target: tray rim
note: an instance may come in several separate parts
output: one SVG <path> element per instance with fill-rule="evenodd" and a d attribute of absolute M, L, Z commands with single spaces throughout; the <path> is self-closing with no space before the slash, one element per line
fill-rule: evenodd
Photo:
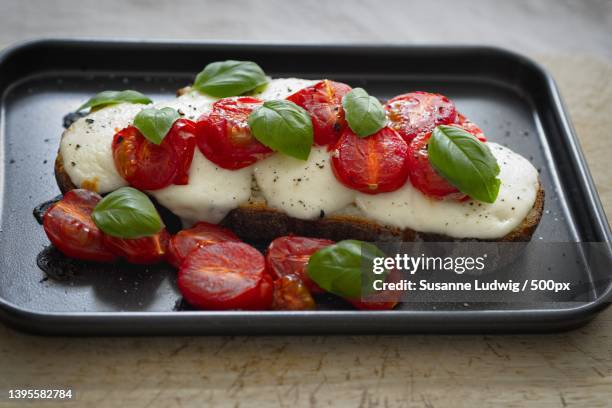
<path fill-rule="evenodd" d="M 22 330 L 39 334 L 119 335 L 124 334 L 169 335 L 194 333 L 209 334 L 233 333 L 252 334 L 247 326 L 230 327 L 235 321 L 246 319 L 253 323 L 264 323 L 263 327 L 271 327 L 269 318 L 294 318 L 305 324 L 321 316 L 336 318 L 358 318 L 362 316 L 392 317 L 405 323 L 411 322 L 448 325 L 451 320 L 455 325 L 434 330 L 395 326 L 389 332 L 399 333 L 412 332 L 490 332 L 545 331 L 575 328 L 591 320 L 599 312 L 608 306 L 612 296 L 612 284 L 600 296 L 589 302 L 578 302 L 576 307 L 549 309 L 438 311 L 314 311 L 260 311 L 254 312 L 232 311 L 136 312 L 131 311 L 113 312 L 48 312 L 26 309 L 0 297 L 0 317 L 5 323 Z M 595 223 L 594 228 L 603 236 L 605 245 L 612 251 L 612 232 L 566 107 L 555 81 L 550 73 L 538 63 L 524 55 L 498 46 L 445 44 L 429 45 L 424 44 L 336 43 L 323 44 L 304 42 L 265 41 L 198 40 L 77 37 L 73 38 L 58 37 L 33 39 L 10 45 L 0 50 L 0 66 L 17 53 L 33 47 L 65 45 L 86 46 L 116 46 L 126 48 L 152 48 L 170 45 L 183 48 L 249 47 L 273 49 L 294 48 L 305 50 L 386 50 L 452 52 L 485 52 L 499 55 L 519 61 L 542 77 L 549 95 L 552 99 L 557 122 L 561 127 L 561 133 L 574 159 L 573 165 L 585 187 L 585 197 L 589 202 Z M 296 333 L 322 334 L 327 333 L 350 333 L 356 330 L 343 331 L 342 326 L 303 332 L 299 327 L 288 330 L 278 327 L 274 330 L 261 332 L 269 334 Z M 208 330 L 193 330 L 194 324 L 201 324 L 220 317 L 228 321 Z M 179 323 L 178 330 L 167 332 L 160 326 L 170 322 Z M 105 330 L 105 325 L 121 323 L 119 330 Z M 473 319 L 487 321 L 483 326 L 475 325 Z M 374 334 L 379 333 L 366 329 L 355 331 Z M 154 323 L 147 329 L 143 331 L 143 323 Z M 503 328 L 507 323 L 516 327 Z M 193 326 L 180 328 L 180 324 Z"/>

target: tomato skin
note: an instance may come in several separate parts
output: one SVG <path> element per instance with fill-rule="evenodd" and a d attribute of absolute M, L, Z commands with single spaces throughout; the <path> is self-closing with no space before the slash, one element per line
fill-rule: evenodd
<path fill-rule="evenodd" d="M 310 256 L 320 249 L 334 244 L 333 240 L 294 236 L 284 236 L 276 239 L 271 242 L 266 253 L 266 261 L 269 272 L 274 279 L 280 279 L 285 276 L 290 275 L 294 275 L 298 277 L 309 291 L 314 294 L 324 293 L 324 290 L 311 280 L 307 272 L 307 266 Z"/>
<path fill-rule="evenodd" d="M 361 310 L 380 311 L 387 310 L 393 310 L 398 303 L 397 301 L 368 301 L 352 300 L 348 300 L 351 305 L 357 309 Z"/>
<path fill-rule="evenodd" d="M 416 137 L 409 145 L 408 156 L 409 177 L 412 185 L 426 195 L 437 199 L 450 198 L 461 200 L 467 197 L 434 170 L 429 160 L 427 147 L 431 132 Z"/>
<path fill-rule="evenodd" d="M 250 113 L 257 107 L 263 104 L 262 100 L 252 97 L 232 97 L 219 100 L 213 104 L 210 112 L 200 117 L 196 123 L 197 143 L 199 148 L 206 158 L 221 167 L 227 169 L 239 169 L 250 165 L 272 153 L 272 150 L 261 143 L 252 136 L 247 120 Z"/>
<path fill-rule="evenodd" d="M 274 297 L 272 309 L 276 310 L 312 310 L 316 307 L 314 299 L 304 284 L 298 276 L 294 275 L 286 275 L 274 281 Z"/>
<path fill-rule="evenodd" d="M 199 222 L 192 227 L 180 231 L 170 239 L 168 246 L 167 257 L 168 262 L 178 268 L 190 252 L 199 247 L 211 245 L 222 242 L 242 242 L 231 230 L 217 225 L 204 222 Z"/>
<path fill-rule="evenodd" d="M 391 310 L 397 306 L 401 295 L 399 291 L 385 291 L 381 292 L 376 292 L 361 299 L 347 299 L 347 301 L 357 309 L 362 310 L 378 311 Z M 391 270 L 385 281 L 388 282 L 394 282 L 396 283 L 400 281 L 400 274 L 398 270 Z"/>
<path fill-rule="evenodd" d="M 99 194 L 83 189 L 75 189 L 66 193 L 62 199 L 48 208 L 43 217 L 43 227 L 51 243 L 63 253 L 71 258 L 102 262 L 113 262 L 117 257 L 103 245 L 103 232 L 96 226 L 91 217 L 92 210 L 101 199 Z"/>
<path fill-rule="evenodd" d="M 407 164 L 408 146 L 399 134 L 389 127 L 385 127 L 373 135 L 361 139 L 347 128 L 332 151 L 332 167 L 337 179 L 346 186 L 364 193 L 371 194 L 394 191 L 403 186 L 408 177 L 408 168 Z"/>
<path fill-rule="evenodd" d="M 195 136 L 196 128 L 194 122 L 179 118 L 159 146 L 147 140 L 135 126 L 129 126 L 116 133 L 113 139 L 112 147 L 115 166 L 120 175 L 132 186 L 140 190 L 155 190 L 163 188 L 171 184 L 188 184 L 188 173 L 195 149 Z"/>
<path fill-rule="evenodd" d="M 431 132 L 435 126 L 446 124 L 450 124 L 454 122 L 456 117 L 456 111 L 454 103 L 445 96 L 440 94 L 417 91 L 400 95 L 393 98 L 385 104 L 385 108 L 393 129 L 397 130 L 408 144 L 417 136 L 423 133 Z"/>
<path fill-rule="evenodd" d="M 285 98 L 308 111 L 312 119 L 314 138 L 315 145 L 327 145 L 335 142 L 340 136 L 347 126 L 345 118 L 344 110 L 342 106 L 342 98 L 353 89 L 348 85 L 343 83 L 327 80 L 323 80 L 312 86 L 303 89 Z"/>
<path fill-rule="evenodd" d="M 165 228 L 155 235 L 131 239 L 115 237 L 104 234 L 103 239 L 104 244 L 117 256 L 125 259 L 129 262 L 135 264 L 153 264 L 163 261 L 167 250 L 168 243 L 170 239 L 170 235 Z"/>
<path fill-rule="evenodd" d="M 486 137 L 480 127 L 466 117 L 462 113 L 457 112 L 455 122 L 450 125 L 459 127 L 478 138 L 480 141 L 485 142 L 487 141 Z"/>
<path fill-rule="evenodd" d="M 191 305 L 200 309 L 225 310 L 237 309 L 250 310 L 265 310 L 271 307 L 273 299 L 273 284 L 272 279 L 266 271 L 265 261 L 262 254 L 254 248 L 245 243 L 229 242 L 224 242 L 216 244 L 197 248 L 190 253 L 180 267 L 178 274 L 178 287 L 186 301 Z"/>
<path fill-rule="evenodd" d="M 179 158 L 177 172 L 172 184 L 181 185 L 186 185 L 189 181 L 189 171 L 193 158 L 196 146 L 196 123 L 190 120 L 184 119 L 178 119 L 173 125 L 163 143 L 168 139 L 170 144 L 172 144 Z"/>

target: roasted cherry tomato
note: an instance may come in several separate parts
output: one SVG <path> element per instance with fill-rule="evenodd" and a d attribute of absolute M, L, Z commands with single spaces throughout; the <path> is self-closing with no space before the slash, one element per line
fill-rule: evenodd
<path fill-rule="evenodd" d="M 197 141 L 200 151 L 212 162 L 225 169 L 239 169 L 250 165 L 273 152 L 254 138 L 248 125 L 248 117 L 252 110 L 263 104 L 262 100 L 252 97 L 233 97 L 219 100 L 212 105 L 211 111 L 198 119 L 197 126 Z"/>
<path fill-rule="evenodd" d="M 400 291 L 385 291 L 383 292 L 376 292 L 361 299 L 352 300 L 348 299 L 346 300 L 356 308 L 362 310 L 370 310 L 374 311 L 379 310 L 391 310 L 398 304 L 400 297 Z M 400 273 L 396 270 L 392 270 L 386 279 L 386 282 L 399 282 L 400 278 Z"/>
<path fill-rule="evenodd" d="M 267 250 L 266 259 L 269 271 L 273 278 L 279 279 L 287 275 L 294 275 L 299 277 L 309 291 L 314 294 L 325 292 L 318 285 L 311 280 L 307 273 L 307 266 L 310 256 L 318 250 L 328 246 L 334 244 L 332 240 L 294 236 L 284 236 L 278 238 L 271 242 Z"/>
<path fill-rule="evenodd" d="M 129 126 L 115 134 L 112 145 L 113 155 L 115 166 L 120 175 L 132 186 L 141 190 L 154 190 L 163 188 L 171 184 L 188 184 L 188 172 L 192 161 L 195 148 L 195 123 L 185 119 L 179 119 L 174 124 L 159 146 L 149 141 L 133 126 Z"/>
<path fill-rule="evenodd" d="M 461 200 L 466 196 L 434 170 L 429 160 L 427 147 L 431 132 L 418 136 L 410 143 L 408 151 L 408 163 L 410 180 L 414 187 L 426 195 L 439 199 L 445 198 L 451 198 Z"/>
<path fill-rule="evenodd" d="M 451 125 L 459 127 L 478 138 L 480 141 L 485 142 L 487 140 L 482 130 L 473 122 L 463 115 L 457 111 L 455 122 Z"/>
<path fill-rule="evenodd" d="M 266 271 L 265 259 L 261 253 L 254 248 L 244 243 L 226 242 L 197 248 L 189 254 L 181 266 L 178 273 L 178 286 L 186 301 L 194 307 L 202 309 L 227 310 L 232 309 L 259 310 L 270 309 L 273 298 L 273 286 L 272 279 Z"/>
<path fill-rule="evenodd" d="M 272 308 L 276 310 L 310 310 L 315 309 L 315 302 L 312 296 L 300 278 L 295 275 L 286 275 L 274 281 L 274 298 Z"/>
<path fill-rule="evenodd" d="M 347 128 L 332 151 L 332 167 L 337 179 L 343 184 L 350 188 L 366 193 L 371 194 L 394 191 L 402 186 L 408 178 L 407 156 L 408 152 L 408 145 L 397 132 L 389 127 L 385 127 L 373 135 L 364 138 L 360 138 Z"/>
<path fill-rule="evenodd" d="M 167 261 L 178 268 L 189 253 L 198 247 L 205 246 L 227 241 L 236 242 L 240 242 L 240 239 L 230 230 L 217 225 L 204 222 L 200 222 L 188 229 L 182 230 L 172 237 L 168 246 Z"/>
<path fill-rule="evenodd" d="M 370 300 L 366 301 L 356 300 L 349 300 L 350 304 L 357 309 L 362 310 L 378 311 L 387 310 L 393 310 L 398 303 L 397 301 L 380 301 Z"/>
<path fill-rule="evenodd" d="M 43 217 L 44 230 L 52 244 L 67 256 L 78 259 L 106 262 L 114 261 L 117 257 L 103 245 L 103 232 L 96 226 L 91 217 L 92 212 L 97 203 L 101 200 L 101 196 L 96 193 L 83 189 L 75 189 L 66 193 L 62 199 L 48 208 Z"/>
<path fill-rule="evenodd" d="M 348 85 L 341 83 L 328 80 L 324 80 L 312 86 L 302 89 L 286 98 L 308 111 L 312 119 L 315 145 L 326 145 L 335 142 L 339 137 L 347 126 L 342 105 L 342 97 L 353 89 Z"/>
<path fill-rule="evenodd" d="M 385 105 L 392 128 L 398 131 L 408 144 L 418 135 L 424 133 L 431 132 L 435 126 L 452 123 L 455 121 L 456 113 L 454 102 L 441 94 L 423 92 L 418 91 L 397 96 L 387 102 Z"/>
<path fill-rule="evenodd" d="M 162 261 L 165 257 L 170 236 L 165 228 L 155 235 L 131 239 L 115 237 L 104 234 L 103 241 L 105 245 L 115 254 L 131 263 L 138 264 L 154 264 Z"/>

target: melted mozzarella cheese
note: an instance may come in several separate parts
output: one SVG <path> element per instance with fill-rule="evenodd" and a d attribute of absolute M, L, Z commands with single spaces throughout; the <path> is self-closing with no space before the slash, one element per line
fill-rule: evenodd
<path fill-rule="evenodd" d="M 256 181 L 269 206 L 281 210 L 291 217 L 303 219 L 314 219 L 341 209 L 352 203 L 356 195 L 355 191 L 347 188 L 338 182 L 333 173 L 331 167 L 330 156 L 325 147 L 314 146 L 307 161 L 300 160 L 278 153 L 255 164 L 254 172 Z"/>
<path fill-rule="evenodd" d="M 437 200 L 429 198 L 413 187 L 409 181 L 400 189 L 394 192 L 375 195 L 357 193 L 356 204 L 367 217 L 383 224 L 401 228 L 408 228 L 421 232 L 444 234 L 456 238 L 468 238 L 491 239 L 500 238 L 509 233 L 521 223 L 534 205 L 539 185 L 538 172 L 529 161 L 509 149 L 493 143 L 488 143 L 492 153 L 496 157 L 501 170 L 499 176 L 502 183 L 496 201 L 490 204 L 473 201 L 458 202 L 451 200 Z"/>
<path fill-rule="evenodd" d="M 63 134 L 60 145 L 60 151 L 63 161 L 65 171 L 76 186 L 86 188 L 101 193 L 112 191 L 127 184 L 116 171 L 112 154 L 112 142 L 114 134 L 130 124 L 135 116 L 144 106 L 140 104 L 119 104 L 100 109 L 74 122 Z"/>
<path fill-rule="evenodd" d="M 198 119 L 202 114 L 210 111 L 212 105 L 217 99 L 217 98 L 207 95 L 202 94 L 194 90 L 189 90 L 188 92 L 174 99 L 157 103 L 153 107 L 157 109 L 168 107 L 174 108 L 180 113 L 182 118 L 188 119 L 194 121 Z"/>
<path fill-rule="evenodd" d="M 260 98 L 264 100 L 273 100 L 284 99 L 290 95 L 306 87 L 316 84 L 320 80 L 311 80 L 296 78 L 280 78 L 270 80 L 264 89 L 258 92 L 254 93 L 254 97 Z"/>
<path fill-rule="evenodd" d="M 210 161 L 196 148 L 193 160 L 189 172 L 189 183 L 185 185 L 171 185 L 162 189 L 148 192 L 173 213 L 183 219 L 184 224 L 191 224 L 197 221 L 206 221 L 212 223 L 218 223 L 226 216 L 229 211 L 248 201 L 251 195 L 252 167 L 248 167 L 238 170 L 228 170 L 220 168 Z"/>

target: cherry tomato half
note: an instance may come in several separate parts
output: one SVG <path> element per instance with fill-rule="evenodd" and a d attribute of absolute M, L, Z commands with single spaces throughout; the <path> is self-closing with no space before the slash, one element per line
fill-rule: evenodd
<path fill-rule="evenodd" d="M 267 273 L 263 255 L 254 248 L 244 243 L 226 242 L 197 248 L 188 255 L 178 272 L 178 286 L 186 301 L 194 307 L 203 309 L 226 310 L 230 309 L 261 310 L 270 309 L 273 299 L 273 287 L 272 278 Z"/>
<path fill-rule="evenodd" d="M 155 235 L 131 239 L 115 237 L 104 234 L 103 239 L 104 245 L 115 254 L 131 263 L 138 264 L 154 264 L 162 261 L 165 257 L 170 236 L 165 228 Z"/>
<path fill-rule="evenodd" d="M 374 194 L 393 191 L 401 187 L 407 179 L 408 175 L 407 157 L 408 151 L 408 145 L 397 132 L 389 127 L 385 127 L 373 135 L 363 138 L 356 136 L 350 129 L 346 129 L 344 133 L 332 151 L 332 167 L 337 179 L 343 184 L 350 188 L 369 194 Z"/>
<path fill-rule="evenodd" d="M 299 277 L 309 291 L 315 294 L 325 292 L 316 283 L 311 280 L 307 273 L 307 266 L 310 256 L 318 250 L 328 246 L 334 244 L 332 240 L 294 236 L 283 236 L 272 241 L 269 246 L 266 255 L 266 259 L 268 270 L 274 279 L 279 279 L 287 275 L 294 275 Z"/>
<path fill-rule="evenodd" d="M 455 122 L 450 125 L 459 127 L 478 138 L 481 142 L 486 142 L 486 137 L 481 129 L 473 122 L 463 115 L 457 111 Z"/>
<path fill-rule="evenodd" d="M 315 309 L 315 302 L 312 296 L 300 278 L 295 275 L 286 275 L 274 281 L 274 295 L 272 308 L 276 310 L 311 310 Z"/>
<path fill-rule="evenodd" d="M 370 300 L 366 301 L 356 300 L 348 300 L 351 305 L 357 309 L 362 310 L 378 311 L 387 310 L 393 310 L 398 303 L 397 301 L 378 301 Z"/>
<path fill-rule="evenodd" d="M 51 243 L 67 256 L 78 259 L 105 262 L 115 261 L 116 256 L 103 245 L 103 232 L 96 226 L 91 217 L 92 212 L 97 203 L 101 200 L 101 196 L 96 193 L 83 189 L 75 189 L 66 193 L 62 199 L 48 208 L 43 217 L 43 227 Z"/>
<path fill-rule="evenodd" d="M 253 137 L 247 121 L 250 113 L 257 107 L 263 104 L 262 100 L 252 97 L 233 97 L 219 100 L 212 105 L 211 111 L 198 119 L 197 126 L 197 141 L 200 151 L 212 162 L 225 169 L 239 169 L 250 165 L 269 154 L 273 151 L 265 146 Z"/>
<path fill-rule="evenodd" d="M 172 237 L 168 246 L 167 261 L 178 268 L 190 252 L 199 247 L 206 246 L 222 242 L 240 242 L 240 239 L 230 230 L 217 225 L 204 222 L 200 222 L 188 229 L 182 230 Z"/>
<path fill-rule="evenodd" d="M 347 299 L 347 301 L 353 305 L 356 309 L 363 310 L 377 311 L 388 310 L 392 310 L 398 304 L 401 294 L 399 291 L 392 291 L 388 290 L 381 292 L 376 292 L 361 299 Z M 395 269 L 390 272 L 385 281 L 388 282 L 399 282 L 400 278 L 400 273 Z"/>
<path fill-rule="evenodd" d="M 133 126 L 128 126 L 114 135 L 112 146 L 115 166 L 120 175 L 131 185 L 140 190 L 154 190 L 163 188 L 171 184 L 188 184 L 188 172 L 192 161 L 195 148 L 195 134 L 196 128 L 194 122 L 184 119 L 179 119 L 174 124 L 159 146 L 149 141 Z"/>
<path fill-rule="evenodd" d="M 326 145 L 335 142 L 339 137 L 347 126 L 342 105 L 342 99 L 352 88 L 348 85 L 341 83 L 328 80 L 323 80 L 312 86 L 303 89 L 287 97 L 287 99 L 308 111 L 312 119 L 314 138 L 315 145 Z"/>
<path fill-rule="evenodd" d="M 445 96 L 440 94 L 423 92 L 418 91 L 397 96 L 388 101 L 385 105 L 392 129 L 396 129 L 408 144 L 418 135 L 424 133 L 431 132 L 435 126 L 453 123 L 456 116 L 455 104 Z"/>
<path fill-rule="evenodd" d="M 414 187 L 426 195 L 434 198 L 441 199 L 446 197 L 461 200 L 466 196 L 434 170 L 429 160 L 427 147 L 431 132 L 417 136 L 410 144 L 408 150 L 408 163 L 410 180 Z"/>

